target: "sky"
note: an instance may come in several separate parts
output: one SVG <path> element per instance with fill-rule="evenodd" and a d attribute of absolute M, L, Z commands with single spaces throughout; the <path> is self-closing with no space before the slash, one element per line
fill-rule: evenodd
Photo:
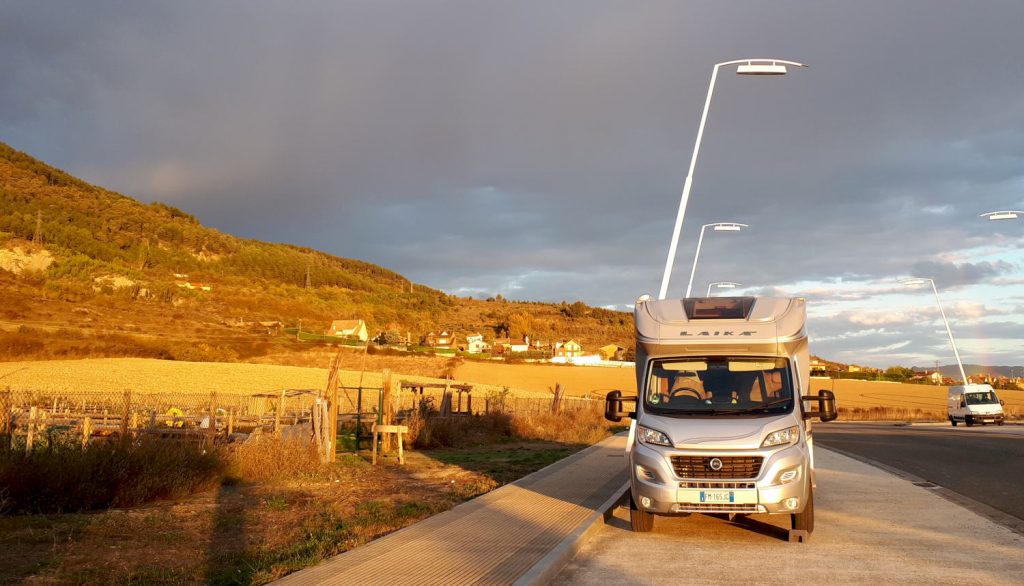
<path fill-rule="evenodd" d="M 738 294 L 806 296 L 813 354 L 872 366 L 952 364 L 951 348 L 931 288 L 900 286 L 905 277 L 933 277 L 965 363 L 1024 364 L 1024 220 L 991 223 L 978 214 L 1024 206 L 1024 2 L 1012 1 L 616 2 L 586 1 L 112 2 L 5 2 L 0 20 L 0 140 L 83 178 L 147 202 L 161 200 L 196 215 L 205 224 L 242 237 L 295 243 L 383 265 L 426 285 L 463 296 L 575 302 L 629 310 L 639 294 L 657 293 L 713 65 L 726 60 L 769 57 L 809 64 L 779 77 L 718 75 L 668 295 L 684 295 L 701 224 L 724 221 L 750 224 L 745 231 L 706 234 L 693 288 L 702 295 L 711 281 L 739 281 Z"/>

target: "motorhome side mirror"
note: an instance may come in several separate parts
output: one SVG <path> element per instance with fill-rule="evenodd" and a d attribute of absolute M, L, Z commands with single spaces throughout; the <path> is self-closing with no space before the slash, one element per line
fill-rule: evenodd
<path fill-rule="evenodd" d="M 1005 406 L 1005 404 L 1004 400 L 1000 399 L 999 402 L 1001 406 Z"/>
<path fill-rule="evenodd" d="M 832 421 L 838 418 L 838 414 L 835 401 L 835 396 L 833 392 L 828 390 L 820 390 L 818 395 L 803 396 L 800 400 L 807 401 L 818 401 L 818 411 L 804 411 L 803 415 L 804 419 L 818 418 L 823 422 L 827 422 Z"/>
<path fill-rule="evenodd" d="M 622 392 L 615 389 L 607 394 L 605 400 L 605 419 L 614 422 L 620 422 L 624 417 L 635 418 L 636 414 L 635 411 L 625 411 L 622 404 L 626 401 L 636 401 L 636 397 L 623 397 Z"/>

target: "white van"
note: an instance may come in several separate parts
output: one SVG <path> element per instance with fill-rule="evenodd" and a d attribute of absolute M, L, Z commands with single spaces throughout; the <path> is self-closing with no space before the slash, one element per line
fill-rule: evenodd
<path fill-rule="evenodd" d="M 809 360 L 804 299 L 751 297 L 651 300 L 645 295 L 635 307 L 637 396 L 626 397 L 618 390 L 606 396 L 606 418 L 615 422 L 626 416 L 633 419 L 627 446 L 631 485 L 630 514 L 633 531 L 651 531 L 655 515 L 685 516 L 693 513 L 756 514 L 782 514 L 791 516 L 790 541 L 806 541 L 814 528 L 814 472 L 811 418 L 827 421 L 837 418 L 834 396 L 829 390 L 809 397 Z M 817 402 L 817 411 L 805 410 L 804 401 Z M 624 409 L 623 402 L 635 402 L 635 410 Z"/>
<path fill-rule="evenodd" d="M 949 387 L 947 404 L 948 417 L 953 427 L 962 421 L 967 425 L 994 423 L 998 425 L 1003 425 L 1004 419 L 1003 401 L 998 398 L 994 389 L 989 384 L 969 384 Z"/>

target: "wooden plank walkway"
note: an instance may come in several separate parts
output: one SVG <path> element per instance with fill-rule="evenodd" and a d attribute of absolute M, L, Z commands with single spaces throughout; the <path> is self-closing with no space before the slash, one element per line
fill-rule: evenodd
<path fill-rule="evenodd" d="M 569 548 L 612 498 L 621 494 L 626 482 L 625 435 L 614 436 L 519 480 L 399 531 L 337 556 L 317 566 L 294 573 L 275 583 L 284 586 L 381 584 L 506 584 L 541 581 L 550 574 L 544 566 L 558 564 L 558 552 Z"/>

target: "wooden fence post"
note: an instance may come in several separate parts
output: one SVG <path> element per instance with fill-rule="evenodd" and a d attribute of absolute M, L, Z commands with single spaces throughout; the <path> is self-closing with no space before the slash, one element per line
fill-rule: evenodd
<path fill-rule="evenodd" d="M 84 450 L 88 446 L 92 433 L 92 428 L 93 426 L 91 417 L 86 416 L 83 421 L 82 434 L 82 446 Z"/>
<path fill-rule="evenodd" d="M 156 426 L 156 411 L 157 410 L 154 409 L 150 410 L 149 421 L 149 428 L 153 430 Z"/>
<path fill-rule="evenodd" d="M 328 413 L 328 421 L 326 426 L 328 445 L 328 462 L 336 462 L 336 445 L 338 433 L 338 416 L 340 408 L 339 401 L 341 380 L 340 377 L 335 382 L 331 391 Z"/>
<path fill-rule="evenodd" d="M 227 436 L 230 437 L 234 432 L 234 419 L 235 409 L 231 408 L 228 413 L 227 426 Z"/>
<path fill-rule="evenodd" d="M 210 398 L 208 415 L 209 425 L 208 434 L 211 445 L 217 433 L 217 421 L 216 417 L 217 415 L 216 411 L 217 407 L 216 396 L 216 392 L 211 392 Z"/>
<path fill-rule="evenodd" d="M 286 389 L 282 389 L 280 395 L 279 401 L 275 413 L 274 427 L 273 430 L 275 435 L 278 435 L 280 432 L 280 423 L 285 401 L 285 395 Z"/>
<path fill-rule="evenodd" d="M 382 375 L 382 391 L 383 395 L 382 404 L 382 414 L 381 423 L 388 425 L 392 423 L 394 412 L 394 407 L 391 400 L 391 373 L 390 369 L 384 368 Z M 381 441 L 381 446 L 382 452 L 387 452 L 391 450 L 391 438 L 389 434 L 383 434 Z"/>
<path fill-rule="evenodd" d="M 126 390 L 124 394 L 124 410 L 121 425 L 121 430 L 122 438 L 127 437 L 130 424 L 131 402 L 131 390 Z"/>
<path fill-rule="evenodd" d="M 26 441 L 26 452 L 30 453 L 33 448 L 35 432 L 35 422 L 37 415 L 37 407 L 33 405 L 30 409 Z"/>
<path fill-rule="evenodd" d="M 553 393 L 554 394 L 551 405 L 551 413 L 555 414 L 559 413 L 561 409 L 561 405 L 564 389 L 561 384 L 556 382 Z"/>

